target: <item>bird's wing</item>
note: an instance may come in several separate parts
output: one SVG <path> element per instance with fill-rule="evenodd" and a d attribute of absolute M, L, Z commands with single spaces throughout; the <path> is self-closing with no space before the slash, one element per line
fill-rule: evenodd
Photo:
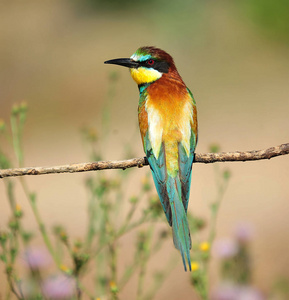
<path fill-rule="evenodd" d="M 193 141 L 195 137 L 191 136 L 191 146 L 190 155 L 188 156 L 182 144 L 180 142 L 179 147 L 179 175 L 181 183 L 182 195 L 183 204 L 186 212 L 187 212 L 188 202 L 189 202 L 190 188 L 191 179 L 192 165 L 194 158 L 194 145 Z"/>
<path fill-rule="evenodd" d="M 197 131 L 196 116 L 194 119 L 194 114 L 196 114 L 196 107 L 194 99 L 192 94 L 189 89 L 187 89 L 190 96 L 192 100 L 192 121 L 190 125 L 191 129 L 190 144 L 190 148 L 189 157 L 187 154 L 184 147 L 183 147 L 182 143 L 179 143 L 179 175 L 181 183 L 182 191 L 182 198 L 184 207 L 186 212 L 187 212 L 188 205 L 190 192 L 191 174 L 192 170 L 192 166 L 194 158 L 194 153 L 197 141 Z"/>
<path fill-rule="evenodd" d="M 167 176 L 165 153 L 164 145 L 162 143 L 159 154 L 158 159 L 154 156 L 150 140 L 149 139 L 148 133 L 147 133 L 144 140 L 145 146 L 145 150 L 146 154 L 152 173 L 154 181 L 160 200 L 168 222 L 172 226 L 172 219 L 170 203 L 166 186 Z"/>
<path fill-rule="evenodd" d="M 139 118 L 139 123 L 141 135 L 145 153 L 149 163 L 152 173 L 154 181 L 161 203 L 167 219 L 170 225 L 172 224 L 171 215 L 171 211 L 169 199 L 166 187 L 167 173 L 165 159 L 165 153 L 164 146 L 165 145 L 161 144 L 159 152 L 158 158 L 156 158 L 153 152 L 153 148 L 149 138 L 148 121 L 148 115 L 146 109 L 145 103 L 147 99 L 147 94 L 145 90 L 140 94 L 139 106 L 138 110 Z"/>

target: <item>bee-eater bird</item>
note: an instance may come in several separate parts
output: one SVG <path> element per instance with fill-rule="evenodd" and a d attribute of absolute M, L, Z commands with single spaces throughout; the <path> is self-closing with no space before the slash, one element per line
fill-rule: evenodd
<path fill-rule="evenodd" d="M 192 164 L 194 159 L 194 153 L 197 142 L 197 117 L 196 104 L 192 94 L 183 81 L 176 68 L 173 59 L 167 52 L 155 47 L 141 47 L 129 58 L 112 59 L 105 62 L 107 64 L 114 64 L 128 67 L 132 77 L 138 85 L 140 96 L 138 110 L 139 126 L 144 149 L 150 166 L 157 191 L 168 222 L 172 228 L 174 245 L 181 253 L 185 271 L 187 270 L 185 256 L 191 271 L 190 253 L 191 245 L 190 232 L 187 217 L 187 212 L 190 190 Z"/>

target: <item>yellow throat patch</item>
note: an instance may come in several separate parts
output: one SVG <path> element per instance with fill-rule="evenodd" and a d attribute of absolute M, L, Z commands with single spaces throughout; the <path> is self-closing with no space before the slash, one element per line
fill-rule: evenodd
<path fill-rule="evenodd" d="M 162 73 L 152 68 L 150 69 L 142 67 L 138 67 L 140 68 L 134 68 L 130 69 L 131 76 L 138 85 L 148 83 L 150 83 L 157 80 L 158 79 L 162 76 Z"/>

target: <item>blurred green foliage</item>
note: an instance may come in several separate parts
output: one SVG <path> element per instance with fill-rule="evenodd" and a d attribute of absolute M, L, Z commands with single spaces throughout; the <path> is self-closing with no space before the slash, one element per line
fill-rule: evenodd
<path fill-rule="evenodd" d="M 124 15 L 129 14 L 133 11 L 138 11 L 140 18 L 145 16 L 150 17 L 163 18 L 163 13 L 167 14 L 166 21 L 167 26 L 173 25 L 175 20 L 181 23 L 187 22 L 187 24 L 196 22 L 196 16 L 206 19 L 206 14 L 201 14 L 204 8 L 208 9 L 216 5 L 222 7 L 227 7 L 232 14 L 239 15 L 244 20 L 249 21 L 249 25 L 257 25 L 263 34 L 268 38 L 282 42 L 289 43 L 289 2 L 286 0 L 279 0 L 275 1 L 267 0 L 255 0 L 233 1 L 223 0 L 213 4 L 210 0 L 200 1 L 196 1 L 183 0 L 176 2 L 170 2 L 162 0 L 149 0 L 145 1 L 123 0 L 92 0 L 78 1 L 76 0 L 77 6 L 84 8 L 85 11 L 96 12 L 102 11 L 117 12 L 122 12 Z M 194 29 L 189 26 L 192 31 Z"/>
<path fill-rule="evenodd" d="M 76 1 L 84 7 L 84 8 L 88 9 L 92 9 L 96 11 L 100 9 L 102 10 L 117 11 L 125 11 L 135 8 L 139 8 L 143 6 L 146 6 L 151 3 L 156 2 L 152 0 L 143 1 L 139 0 L 86 0 L 84 1 Z"/>
<path fill-rule="evenodd" d="M 289 0 L 278 0 L 274 1 L 270 0 L 244 0 L 242 1 L 236 1 L 237 8 L 241 10 L 243 17 L 247 18 L 254 24 L 258 26 L 263 34 L 267 37 L 274 40 L 282 42 L 289 43 Z"/>

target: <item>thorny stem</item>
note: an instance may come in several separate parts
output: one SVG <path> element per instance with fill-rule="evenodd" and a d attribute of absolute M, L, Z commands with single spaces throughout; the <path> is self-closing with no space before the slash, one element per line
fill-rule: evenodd
<path fill-rule="evenodd" d="M 125 232 L 126 230 L 129 226 L 129 224 L 135 212 L 138 205 L 141 201 L 141 199 L 143 195 L 143 191 L 142 189 L 141 193 L 138 198 L 137 202 L 136 202 L 132 204 L 130 209 L 125 218 L 125 220 L 123 224 L 119 230 L 119 232 Z"/>
<path fill-rule="evenodd" d="M 12 274 L 15 262 L 16 254 L 15 255 L 11 255 L 12 252 L 7 250 L 7 249 L 4 244 L 3 246 L 2 244 L 3 254 L 5 254 L 8 260 L 8 256 L 10 260 L 10 262 L 6 261 L 6 268 L 9 268 L 10 268 L 9 272 L 8 269 L 6 271 L 7 276 L 8 284 L 12 293 L 19 299 L 24 299 L 23 296 L 21 298 L 21 290 L 19 296 L 13 282 Z M 5 181 L 5 185 L 6 189 L 12 214 L 13 216 L 16 208 L 16 204 L 13 192 L 13 186 L 9 179 L 8 181 Z M 22 227 L 19 226 L 19 220 L 16 218 L 15 220 L 18 224 L 18 226 L 17 224 L 18 229 L 12 231 L 13 238 L 10 239 L 10 249 L 14 248 L 14 253 L 18 253 L 19 249 L 18 232 L 22 232 L 23 231 Z M 10 299 L 10 292 L 6 294 L 6 299 Z"/>
<path fill-rule="evenodd" d="M 85 247 L 88 248 L 91 246 L 95 232 L 95 223 L 94 225 L 96 215 L 96 211 L 97 211 L 95 206 L 97 202 L 96 199 L 97 198 L 92 192 L 91 198 L 89 201 L 89 205 L 88 210 L 89 218 L 88 223 L 89 221 L 87 234 L 86 238 Z"/>
<path fill-rule="evenodd" d="M 174 260 L 173 258 L 175 255 L 175 253 L 173 253 L 169 263 L 166 268 L 162 272 L 163 275 L 158 280 L 154 280 L 154 284 L 152 287 L 143 298 L 145 300 L 152 300 L 155 294 L 160 288 L 161 286 L 164 282 L 166 278 L 170 275 L 172 271 L 176 266 L 178 262 L 178 260 Z"/>
<path fill-rule="evenodd" d="M 23 178 L 20 178 L 20 181 L 26 196 L 28 199 L 32 209 L 35 219 L 37 223 L 43 239 L 47 248 L 49 251 L 57 267 L 60 267 L 60 261 L 57 255 L 55 255 L 53 247 L 49 237 L 47 233 L 45 225 L 41 217 L 36 204 L 36 200 L 33 195 L 29 192 L 29 189 L 26 182 Z"/>
<path fill-rule="evenodd" d="M 13 192 L 13 183 L 9 180 L 5 181 L 4 182 L 4 183 L 6 187 L 8 197 L 10 206 L 12 213 L 14 212 L 16 207 L 16 203 L 15 198 Z"/>
<path fill-rule="evenodd" d="M 11 121 L 12 137 L 14 149 L 18 161 L 19 167 L 21 167 L 23 166 L 23 154 L 21 150 L 21 139 L 19 127 L 17 124 L 17 119 L 15 115 L 13 113 L 11 116 Z"/>
<path fill-rule="evenodd" d="M 116 267 L 117 261 L 117 252 L 115 242 L 114 242 L 109 245 L 109 250 L 111 262 L 110 263 L 111 273 L 111 277 L 112 281 L 117 282 L 117 271 Z"/>
<path fill-rule="evenodd" d="M 226 190 L 228 185 L 229 177 L 228 178 L 224 177 L 220 170 L 218 166 L 217 165 L 215 169 L 216 175 L 216 180 L 218 191 L 216 200 L 211 205 L 211 216 L 210 221 L 209 236 L 208 241 L 210 245 L 212 245 L 214 241 L 216 234 L 216 226 L 218 214 L 218 212 Z M 208 284 L 209 286 L 208 277 L 208 261 L 205 261 L 203 267 L 204 272 L 203 273 L 202 278 L 203 279 L 198 281 L 198 291 L 200 295 L 203 300 L 207 300 L 209 299 L 208 292 Z M 210 249 L 208 254 L 209 256 L 210 254 Z M 219 180 L 220 177 L 223 180 Z"/>
<path fill-rule="evenodd" d="M 91 257 L 94 257 L 99 254 L 100 251 L 105 247 L 118 239 L 122 236 L 140 225 L 145 223 L 149 221 L 149 219 L 147 215 L 145 215 L 142 217 L 137 221 L 133 223 L 125 229 L 121 230 L 118 231 L 112 238 L 108 239 L 104 242 L 100 244 L 100 246 L 95 250 L 91 252 L 93 252 Z"/>
<path fill-rule="evenodd" d="M 149 246 L 151 242 L 152 235 L 154 230 L 154 226 L 152 225 L 151 224 L 147 232 L 146 233 L 146 238 L 144 242 L 144 249 L 142 249 L 139 259 L 140 259 L 140 270 L 138 283 L 137 292 L 137 299 L 141 299 L 143 292 L 143 288 L 146 270 L 148 258 L 149 258 L 150 252 Z"/>
<path fill-rule="evenodd" d="M 218 189 L 218 193 L 216 201 L 213 204 L 212 202 L 211 215 L 211 220 L 210 225 L 209 236 L 208 241 L 211 246 L 216 236 L 216 226 L 218 214 L 219 209 L 225 193 L 228 186 L 228 179 L 223 179 L 223 181 L 221 182 L 217 182 Z M 219 169 L 220 168 L 216 168 L 216 172 L 220 172 Z M 220 175 L 217 174 L 218 178 L 220 176 L 222 176 L 222 174 Z"/>
<path fill-rule="evenodd" d="M 21 297 L 21 295 L 19 295 L 14 286 L 12 278 L 12 274 L 8 274 L 7 272 L 8 285 L 9 284 L 10 289 L 14 295 L 15 295 L 17 299 L 22 300 L 25 298 Z"/>
<path fill-rule="evenodd" d="M 117 251 L 116 246 L 114 241 L 113 243 L 109 245 L 110 262 L 111 276 L 111 280 L 115 285 L 117 282 Z M 111 291 L 113 300 L 117 300 L 118 298 L 118 292 L 117 290 L 115 291 Z"/>
<path fill-rule="evenodd" d="M 87 289 L 80 281 L 79 278 L 76 278 L 76 281 L 78 289 L 79 289 L 86 294 L 89 298 L 89 299 L 94 300 L 95 298 Z"/>
<path fill-rule="evenodd" d="M 200 281 L 201 285 L 201 287 L 199 283 L 199 287 L 198 290 L 201 296 L 202 300 L 209 300 L 208 295 L 208 283 L 207 272 L 205 272 L 204 277 L 202 281 Z"/>

